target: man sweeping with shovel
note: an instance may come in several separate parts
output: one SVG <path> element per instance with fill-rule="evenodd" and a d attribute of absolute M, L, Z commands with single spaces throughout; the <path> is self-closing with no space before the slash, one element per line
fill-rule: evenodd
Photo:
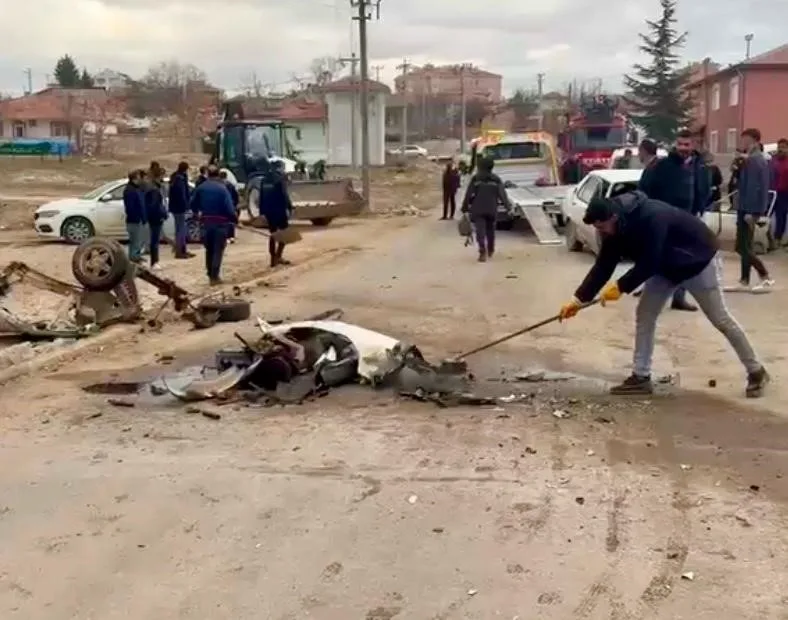
<path fill-rule="evenodd" d="M 746 397 L 761 397 L 769 380 L 769 375 L 755 353 L 745 333 L 726 307 L 716 261 L 718 247 L 716 237 L 702 220 L 689 213 L 660 201 L 650 199 L 638 190 L 611 199 L 597 198 L 591 200 L 584 216 L 584 222 L 595 227 L 604 239 L 595 263 L 577 290 L 573 299 L 560 309 L 561 321 L 573 317 L 599 294 L 602 303 L 612 302 L 644 285 L 636 312 L 636 333 L 632 375 L 621 384 L 612 388 L 611 394 L 652 394 L 651 369 L 657 318 L 678 286 L 684 287 L 694 297 L 703 313 L 731 344 L 747 372 Z M 618 263 L 626 259 L 634 261 L 634 266 L 616 281 L 609 281 Z"/>

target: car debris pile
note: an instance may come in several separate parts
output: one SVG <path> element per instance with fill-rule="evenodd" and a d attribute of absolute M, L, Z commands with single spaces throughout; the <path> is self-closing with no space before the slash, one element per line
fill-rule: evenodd
<path fill-rule="evenodd" d="M 23 282 L 65 297 L 55 319 L 47 321 L 32 321 L 18 315 L 6 304 L 0 304 L 0 334 L 14 335 L 29 340 L 75 339 L 91 335 L 110 325 L 118 323 L 134 323 L 145 319 L 136 282 L 137 278 L 153 286 L 166 300 L 147 321 L 148 328 L 160 327 L 159 318 L 163 310 L 171 304 L 176 311 L 199 328 L 209 327 L 219 322 L 244 321 L 252 315 L 249 301 L 239 298 L 240 291 L 235 291 L 233 297 L 213 297 L 197 299 L 173 281 L 162 277 L 130 261 L 121 245 L 115 241 L 101 238 L 91 238 L 77 247 L 72 257 L 72 272 L 79 285 L 61 281 L 20 262 L 12 262 L 0 271 L 0 301 L 10 294 L 14 285 Z"/>

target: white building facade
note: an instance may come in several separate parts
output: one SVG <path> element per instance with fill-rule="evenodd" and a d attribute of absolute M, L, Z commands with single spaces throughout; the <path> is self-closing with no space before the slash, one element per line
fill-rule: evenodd
<path fill-rule="evenodd" d="M 354 156 L 353 139 L 355 138 L 356 165 L 360 165 L 362 152 L 360 90 L 360 79 L 343 78 L 326 86 L 324 91 L 328 117 L 327 164 L 337 166 L 350 166 L 354 164 Z M 370 165 L 381 166 L 385 164 L 385 120 L 386 102 L 391 90 L 382 83 L 369 80 L 369 111 Z"/>

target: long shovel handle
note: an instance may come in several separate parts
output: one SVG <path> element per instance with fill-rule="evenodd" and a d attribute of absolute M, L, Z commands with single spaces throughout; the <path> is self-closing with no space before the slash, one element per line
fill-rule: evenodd
<path fill-rule="evenodd" d="M 547 325 L 561 320 L 561 315 L 557 314 L 541 321 L 497 339 L 493 341 L 461 354 L 454 357 L 454 361 L 462 360 L 467 357 L 492 348 L 502 343 L 540 328 Z M 581 310 L 600 303 L 601 299 L 596 299 L 580 306 Z"/>

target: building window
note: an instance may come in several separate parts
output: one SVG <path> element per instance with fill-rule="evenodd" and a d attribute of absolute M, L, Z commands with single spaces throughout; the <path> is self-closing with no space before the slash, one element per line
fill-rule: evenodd
<path fill-rule="evenodd" d="M 37 120 L 33 119 L 31 119 L 27 121 L 28 126 L 32 128 L 36 127 L 37 125 Z"/>
<path fill-rule="evenodd" d="M 13 138 L 25 138 L 25 124 L 22 122 L 14 122 L 12 132 Z"/>
<path fill-rule="evenodd" d="M 739 103 L 739 79 L 740 78 L 736 77 L 730 80 L 729 89 L 729 106 L 737 106 Z"/>
<path fill-rule="evenodd" d="M 710 132 L 709 139 L 709 149 L 711 153 L 715 154 L 719 152 L 719 134 L 716 130 Z"/>
<path fill-rule="evenodd" d="M 711 106 L 712 110 L 719 110 L 720 106 L 720 84 L 714 84 L 712 88 L 711 95 Z"/>
<path fill-rule="evenodd" d="M 51 122 L 50 127 L 50 133 L 51 137 L 69 137 L 68 124 L 63 122 Z"/>
<path fill-rule="evenodd" d="M 735 151 L 738 143 L 737 128 L 729 128 L 727 131 L 727 138 L 726 151 L 731 153 Z"/>

